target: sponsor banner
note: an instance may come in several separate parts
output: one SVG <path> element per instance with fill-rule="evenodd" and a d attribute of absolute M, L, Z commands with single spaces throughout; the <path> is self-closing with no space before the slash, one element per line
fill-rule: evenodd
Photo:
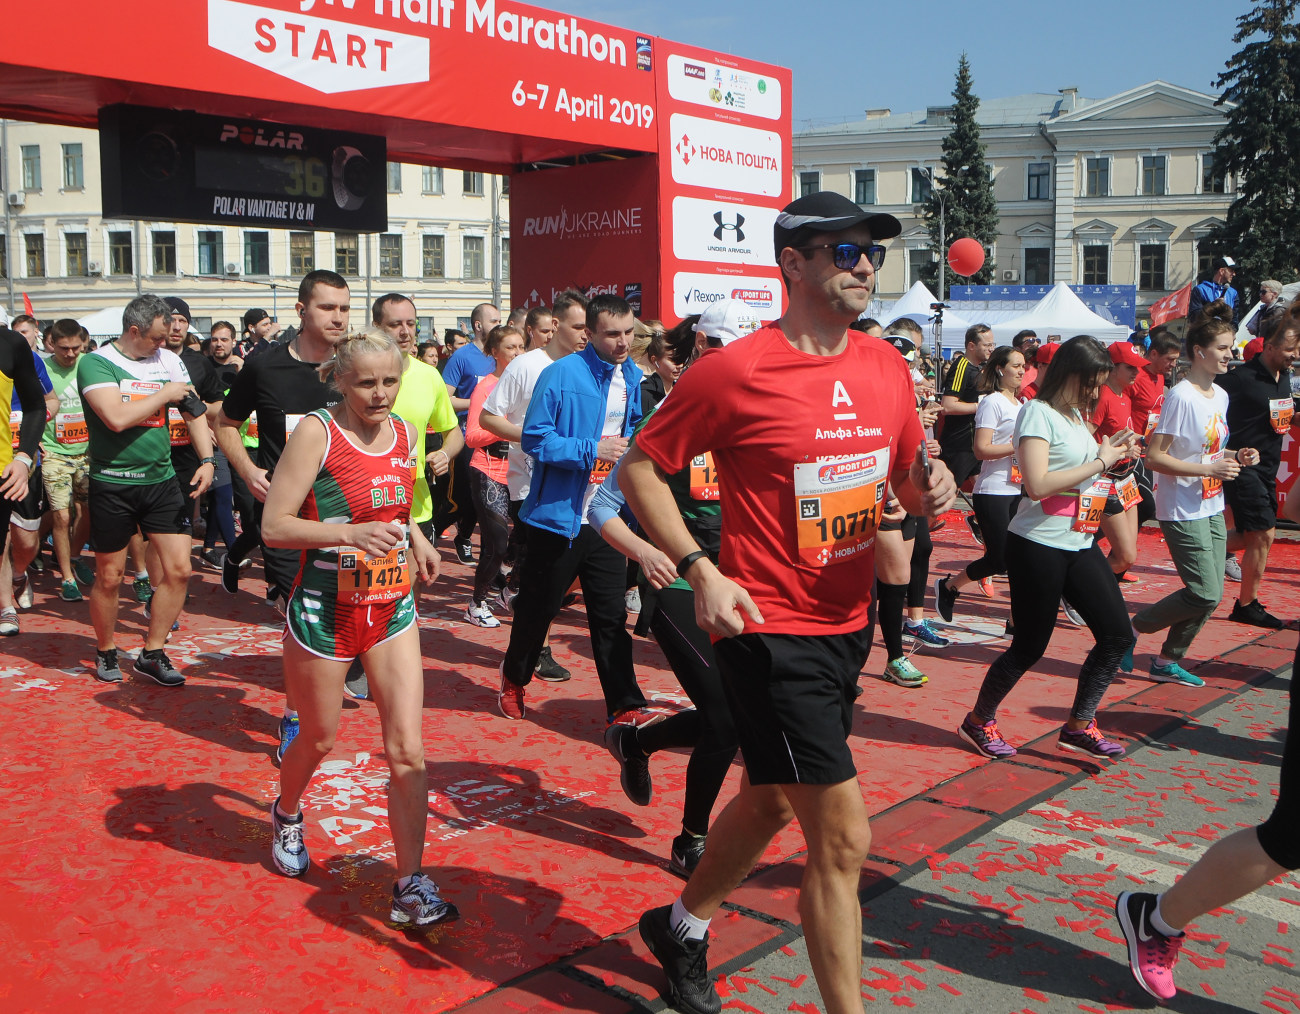
<path fill-rule="evenodd" d="M 692 314 L 702 313 L 714 303 L 730 299 L 740 300 L 753 309 L 761 320 L 770 321 L 782 315 L 783 287 L 779 277 L 720 275 L 698 272 L 677 272 L 673 277 L 673 311 L 679 319 Z"/>
<path fill-rule="evenodd" d="M 670 118 L 671 149 L 666 155 L 671 165 L 672 179 L 679 184 L 705 188 L 724 193 L 730 192 L 777 197 L 784 192 L 787 184 L 781 135 L 773 130 L 765 130 L 675 113 Z"/>
<path fill-rule="evenodd" d="M 667 58 L 667 86 L 672 98 L 681 102 L 704 106 L 726 113 L 740 113 L 779 121 L 782 110 L 782 93 L 780 80 L 773 76 L 672 53 Z"/>
<path fill-rule="evenodd" d="M 680 260 L 722 263 L 770 265 L 773 261 L 773 230 L 779 209 L 679 196 L 673 199 L 671 224 L 674 255 Z"/>

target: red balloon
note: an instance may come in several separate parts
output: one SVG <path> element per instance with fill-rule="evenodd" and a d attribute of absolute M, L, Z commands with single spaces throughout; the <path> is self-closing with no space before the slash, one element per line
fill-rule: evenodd
<path fill-rule="evenodd" d="M 976 274 L 982 267 L 985 260 L 985 252 L 981 244 L 974 238 L 967 237 L 956 240 L 950 244 L 948 251 L 948 262 L 952 270 L 960 276 L 966 277 Z"/>

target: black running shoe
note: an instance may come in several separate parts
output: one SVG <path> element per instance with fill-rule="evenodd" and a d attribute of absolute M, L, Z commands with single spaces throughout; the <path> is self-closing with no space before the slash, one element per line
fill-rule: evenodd
<path fill-rule="evenodd" d="M 672 1007 L 688 1014 L 721 1014 L 721 1000 L 708 973 L 707 962 L 707 940 L 680 940 L 673 934 L 669 925 L 670 907 L 666 906 L 646 911 L 639 920 L 639 933 L 651 953 L 660 962 L 668 981 L 668 999 Z"/>
<path fill-rule="evenodd" d="M 623 790 L 630 801 L 639 806 L 648 806 L 652 798 L 652 783 L 648 765 L 648 757 L 636 742 L 636 729 L 630 725 L 612 724 L 607 727 L 604 738 L 607 749 L 619 764 L 621 771 L 620 779 Z"/>
<path fill-rule="evenodd" d="M 536 678 L 546 682 L 561 682 L 568 681 L 571 677 L 570 671 L 555 660 L 550 647 L 544 647 L 540 652 L 535 670 Z"/>
<path fill-rule="evenodd" d="M 94 674 L 96 680 L 107 683 L 118 683 L 124 679 L 119 664 L 117 649 L 113 648 L 105 651 L 96 650 L 96 668 Z"/>
<path fill-rule="evenodd" d="M 222 563 L 221 572 L 221 585 L 226 592 L 233 595 L 238 592 L 240 566 L 238 562 L 233 559 L 228 552 Z"/>
<path fill-rule="evenodd" d="M 134 664 L 134 671 L 138 674 L 147 676 L 161 685 L 170 687 L 184 685 L 185 676 L 176 670 L 163 649 L 145 650 L 140 653 Z"/>
<path fill-rule="evenodd" d="M 960 594 L 951 588 L 947 578 L 941 576 L 936 579 L 934 591 L 936 610 L 942 619 L 947 623 L 952 622 L 955 603 Z"/>
<path fill-rule="evenodd" d="M 980 546 L 984 546 L 985 543 L 981 528 L 977 519 L 974 514 L 969 514 L 965 516 L 965 522 L 975 540 Z"/>
<path fill-rule="evenodd" d="M 672 841 L 670 859 L 670 872 L 685 879 L 689 878 L 700 861 L 705 850 L 706 836 L 698 836 L 684 830 Z"/>
<path fill-rule="evenodd" d="M 1283 621 L 1269 613 L 1258 599 L 1244 606 L 1238 599 L 1228 618 L 1232 621 L 1269 629 L 1282 629 L 1284 625 Z"/>
<path fill-rule="evenodd" d="M 463 540 L 455 539 L 454 544 L 455 552 L 460 563 L 468 565 L 474 563 L 474 559 L 471 542 L 467 540 Z"/>

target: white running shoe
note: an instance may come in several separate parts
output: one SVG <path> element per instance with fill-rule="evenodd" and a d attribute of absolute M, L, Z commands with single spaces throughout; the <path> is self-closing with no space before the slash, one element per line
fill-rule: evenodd
<path fill-rule="evenodd" d="M 500 622 L 494 615 L 485 601 L 472 601 L 465 613 L 465 618 L 467 622 L 481 627 L 490 628 L 500 627 Z"/>

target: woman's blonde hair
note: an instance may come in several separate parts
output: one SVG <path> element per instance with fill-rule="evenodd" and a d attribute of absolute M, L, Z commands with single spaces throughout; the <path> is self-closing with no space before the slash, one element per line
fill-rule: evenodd
<path fill-rule="evenodd" d="M 334 354 L 317 368 L 321 380 L 337 388 L 337 377 L 351 375 L 354 371 L 354 362 L 359 357 L 388 353 L 396 356 L 399 363 L 399 373 L 404 373 L 409 366 L 408 358 L 402 351 L 395 338 L 386 331 L 376 326 L 371 326 L 361 330 L 350 330 L 335 348 Z"/>

